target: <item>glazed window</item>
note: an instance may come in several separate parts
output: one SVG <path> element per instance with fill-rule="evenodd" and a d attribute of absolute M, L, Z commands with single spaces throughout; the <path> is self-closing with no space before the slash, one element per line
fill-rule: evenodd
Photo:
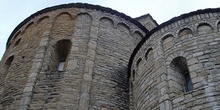
<path fill-rule="evenodd" d="M 61 71 L 59 72 L 65 71 L 65 66 L 67 57 L 69 53 L 71 46 L 71 41 L 69 40 L 63 39 L 65 40 L 61 40 L 57 42 L 56 46 L 56 50 L 58 57 L 57 55 L 58 60 L 57 58 L 58 62 L 57 67 L 57 71 Z"/>

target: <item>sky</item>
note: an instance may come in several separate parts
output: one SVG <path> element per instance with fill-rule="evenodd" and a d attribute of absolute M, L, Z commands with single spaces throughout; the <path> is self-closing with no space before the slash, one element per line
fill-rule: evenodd
<path fill-rule="evenodd" d="M 220 1 L 218 0 L 0 0 L 0 59 L 2 58 L 4 51 L 5 53 L 6 43 L 8 38 L 16 26 L 25 19 L 32 14 L 47 7 L 49 7 L 62 4 L 71 3 L 76 3 L 78 2 L 83 3 L 87 3 L 96 5 L 100 5 L 104 7 L 108 7 L 123 13 L 133 18 L 138 17 L 142 15 L 148 14 L 148 13 L 160 24 L 176 16 L 193 11 L 195 11 L 199 9 L 212 8 L 216 8 L 220 7 Z"/>

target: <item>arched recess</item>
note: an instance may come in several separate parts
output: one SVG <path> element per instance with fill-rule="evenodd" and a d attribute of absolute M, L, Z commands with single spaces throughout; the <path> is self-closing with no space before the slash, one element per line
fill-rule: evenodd
<path fill-rule="evenodd" d="M 188 92 L 193 90 L 193 86 L 190 75 L 187 62 L 186 58 L 182 57 L 183 56 L 179 56 L 175 58 L 171 61 L 171 62 L 169 66 L 171 67 L 169 68 L 168 69 L 168 75 L 169 85 L 171 89 L 170 88 L 170 92 L 174 94 L 174 97 L 178 95 L 185 93 L 183 92 Z"/>
<path fill-rule="evenodd" d="M 16 42 L 15 41 L 14 47 L 18 45 L 20 43 L 21 39 L 20 37 Z"/>
<path fill-rule="evenodd" d="M 51 36 L 55 38 L 55 37 L 57 38 L 64 37 L 72 35 L 74 24 L 72 18 L 72 16 L 67 12 L 63 12 L 56 16 L 53 22 L 52 30 L 52 34 Z"/>
<path fill-rule="evenodd" d="M 79 44 L 78 46 L 74 46 L 75 49 L 75 47 L 79 48 L 79 50 L 82 54 L 86 54 L 88 49 L 89 48 L 84 45 L 88 45 L 87 43 L 89 42 L 91 29 L 92 23 L 92 16 L 90 14 L 86 13 L 80 13 L 78 14 L 77 14 L 75 22 L 74 37 L 76 38 L 74 38 L 77 42 Z M 73 44 L 76 45 L 76 43 Z"/>
<path fill-rule="evenodd" d="M 138 41 L 139 43 L 140 41 L 143 37 L 144 36 L 140 33 L 142 32 L 136 31 L 135 31 L 133 35 L 134 39 L 136 40 L 135 42 L 137 45 Z"/>
<path fill-rule="evenodd" d="M 30 22 L 25 28 L 23 32 L 24 33 L 29 32 L 27 33 L 31 33 L 32 30 L 34 26 L 34 22 Z"/>
<path fill-rule="evenodd" d="M 152 58 L 153 54 L 153 49 L 151 47 L 150 50 L 149 48 L 145 54 L 145 60 L 150 60 L 148 59 Z"/>
<path fill-rule="evenodd" d="M 3 71 L 1 72 L 3 72 L 0 76 L 2 77 L 0 78 L 4 78 L 0 80 L 3 80 L 1 81 L 0 82 L 4 81 L 4 79 L 7 75 L 12 63 L 14 59 L 14 56 L 13 55 L 9 57 L 6 61 L 3 67 Z"/>
<path fill-rule="evenodd" d="M 187 38 L 193 35 L 193 34 L 192 30 L 188 28 L 183 28 L 185 29 L 181 29 L 178 34 L 179 37 L 183 39 Z"/>
<path fill-rule="evenodd" d="M 118 23 L 117 25 L 117 29 L 118 29 L 127 33 L 130 33 L 130 28 L 127 24 L 123 23 Z"/>
<path fill-rule="evenodd" d="M 138 74 L 141 72 L 142 62 L 143 64 L 142 58 L 139 58 L 136 63 L 137 70 Z"/>
<path fill-rule="evenodd" d="M 161 40 L 162 44 L 164 50 L 168 49 L 172 47 L 174 43 L 174 36 L 170 34 L 167 35 L 161 38 L 163 39 Z"/>
<path fill-rule="evenodd" d="M 197 30 L 198 34 L 205 34 L 213 32 L 213 28 L 211 27 L 212 26 L 206 23 L 202 23 L 197 26 Z"/>
<path fill-rule="evenodd" d="M 21 31 L 20 31 L 16 33 L 13 38 L 13 42 L 21 33 Z"/>
<path fill-rule="evenodd" d="M 99 22 L 100 26 L 99 24 L 100 28 L 105 28 L 103 29 L 108 28 L 113 28 L 114 26 L 114 21 L 110 18 L 106 17 L 102 17 L 102 19 L 101 17 L 99 21 L 100 23 Z"/>
<path fill-rule="evenodd" d="M 37 36 L 42 37 L 42 35 L 46 32 L 50 31 L 51 25 L 50 26 L 51 22 L 49 18 L 49 16 L 45 16 L 41 18 L 37 21 L 37 29 L 38 27 L 37 31 L 38 31 L 36 35 Z"/>
<path fill-rule="evenodd" d="M 43 16 L 45 17 L 41 17 L 37 22 L 37 24 L 40 24 L 45 22 L 45 20 L 46 22 L 48 18 L 49 20 L 49 16 Z"/>

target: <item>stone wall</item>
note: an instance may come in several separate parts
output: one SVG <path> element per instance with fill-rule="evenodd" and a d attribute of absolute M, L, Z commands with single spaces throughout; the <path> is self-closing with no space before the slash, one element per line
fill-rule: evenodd
<path fill-rule="evenodd" d="M 195 12 L 196 14 L 191 13 L 173 19 L 163 24 L 156 29 L 149 33 L 149 38 L 144 41 L 136 53 L 131 66 L 130 76 L 129 81 L 130 85 L 130 94 L 134 95 L 129 99 L 134 101 L 131 105 L 131 108 L 136 109 L 150 109 L 148 110 L 157 109 L 169 110 L 172 109 L 176 110 L 185 109 L 220 109 L 219 97 L 220 95 L 219 87 L 220 71 L 219 61 L 220 51 L 220 26 L 219 24 L 220 12 L 213 12 L 214 8 L 212 11 L 207 10 Z M 191 82 L 187 80 L 191 80 L 192 90 L 188 89 Z M 189 74 L 189 79 L 185 78 L 187 73 Z"/>
<path fill-rule="evenodd" d="M 0 109 L 12 110 L 19 109 L 25 110 L 28 109 L 55 109 L 59 110 L 66 109 L 92 110 L 119 109 L 123 110 L 129 108 L 129 90 L 127 76 L 127 66 L 130 55 L 137 44 L 142 38 L 146 34 L 147 30 L 138 22 L 123 14 L 107 8 L 85 4 L 67 4 L 44 9 L 32 15 L 21 23 L 13 32 L 8 41 L 6 51 L 1 61 L 0 94 Z M 64 69 L 58 72 L 58 67 Z M 64 66 L 59 66 L 63 62 Z"/>

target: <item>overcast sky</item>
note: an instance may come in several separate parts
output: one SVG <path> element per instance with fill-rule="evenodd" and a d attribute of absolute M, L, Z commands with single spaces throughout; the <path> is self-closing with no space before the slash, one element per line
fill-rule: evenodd
<path fill-rule="evenodd" d="M 56 5 L 68 3 L 75 3 L 77 2 L 94 4 L 95 5 L 100 5 L 102 6 L 111 8 L 132 17 L 132 18 L 141 16 L 148 13 L 151 14 L 154 19 L 160 24 L 176 16 L 193 11 L 200 9 L 211 8 L 215 8 L 220 7 L 220 1 L 218 0 L 0 0 L 0 59 L 1 59 L 6 47 L 5 48 L 6 44 L 8 38 L 15 27 L 26 18 L 32 14 L 44 8 Z"/>

